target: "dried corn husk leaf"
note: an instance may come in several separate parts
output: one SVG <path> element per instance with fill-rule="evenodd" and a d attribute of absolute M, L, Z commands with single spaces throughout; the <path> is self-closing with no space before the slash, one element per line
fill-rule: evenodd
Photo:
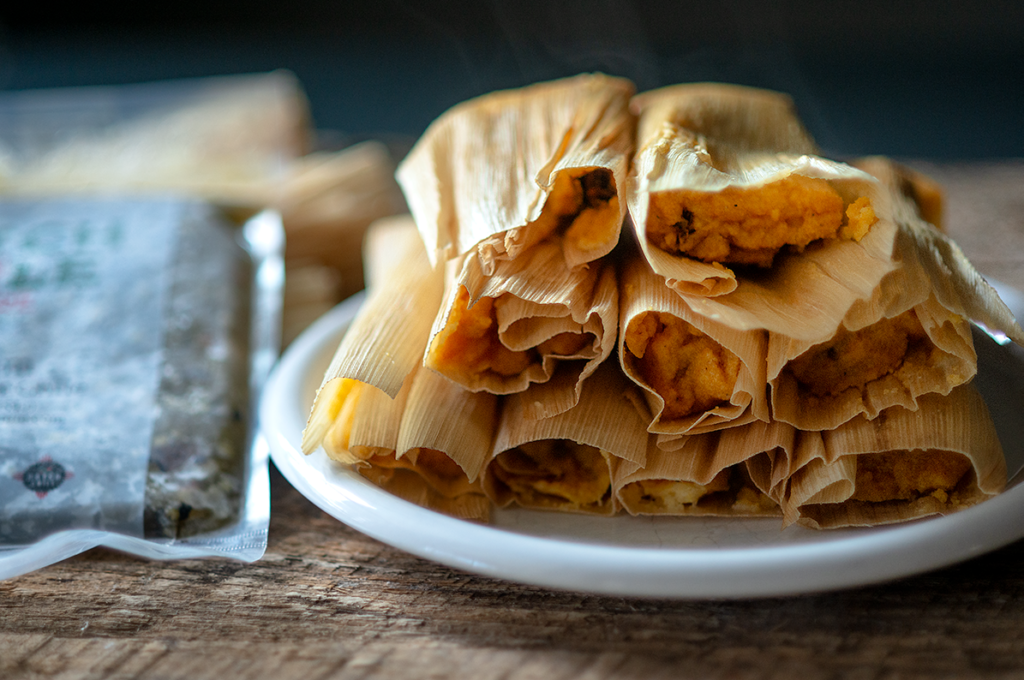
<path fill-rule="evenodd" d="M 738 331 L 694 313 L 681 297 L 666 286 L 663 278 L 655 274 L 645 260 L 637 254 L 628 258 L 622 269 L 620 291 L 620 329 L 618 351 L 623 372 L 642 389 L 650 414 L 649 431 L 665 435 L 695 434 L 769 418 L 765 364 L 768 337 L 762 330 Z"/>
<path fill-rule="evenodd" d="M 583 382 L 614 349 L 618 316 L 618 295 L 614 265 L 603 260 L 586 267 L 568 269 L 557 245 L 551 241 L 539 244 L 516 260 L 498 262 L 493 275 L 485 276 L 476 257 L 462 257 L 447 264 L 448 282 L 442 307 L 435 320 L 423 364 L 470 390 L 506 394 L 530 391 L 525 417 L 533 418 L 554 416 L 572 407 L 578 401 Z"/>
<path fill-rule="evenodd" d="M 635 126 L 627 104 L 635 89 L 630 81 L 598 74 L 587 74 L 519 89 L 493 93 L 457 105 L 432 124 L 399 167 L 397 175 L 434 265 L 473 251 L 485 273 L 492 274 L 498 262 L 517 258 L 534 244 L 554 234 L 560 243 L 566 264 L 572 268 L 607 254 L 616 245 L 626 208 L 622 193 L 632 151 Z"/>
<path fill-rule="evenodd" d="M 890 269 L 894 228 L 886 195 L 879 192 L 877 180 L 859 169 L 812 155 L 816 149 L 793 112 L 791 101 L 785 95 L 735 86 L 700 84 L 671 87 L 636 96 L 634 106 L 640 115 L 639 147 L 627 191 L 629 208 L 644 255 L 671 288 L 685 295 L 694 310 L 741 330 L 764 328 L 803 336 L 815 336 L 823 326 L 835 327 L 853 301 L 867 296 Z M 671 201 L 683 191 L 699 197 L 725 196 L 727 191 L 743 191 L 763 203 L 784 209 L 790 202 L 777 194 L 796 181 L 810 183 L 830 196 L 829 202 L 848 212 L 837 238 L 818 239 L 798 252 L 780 251 L 766 270 L 737 272 L 718 261 L 707 262 L 669 253 L 651 244 L 647 234 L 652 199 Z M 866 203 L 871 212 L 858 212 Z"/>
<path fill-rule="evenodd" d="M 947 514 L 977 503 L 1000 492 L 1006 484 L 1006 467 L 1001 446 L 985 403 L 973 385 L 963 385 L 946 396 L 929 395 L 920 399 L 918 412 L 893 407 L 872 420 L 859 417 L 831 431 L 800 433 L 793 473 L 780 496 L 787 523 L 794 521 L 815 528 L 887 524 L 935 514 Z"/>
<path fill-rule="evenodd" d="M 613 362 L 605 362 L 583 386 L 579 403 L 571 409 L 551 418 L 533 419 L 525 417 L 528 397 L 520 392 L 505 399 L 490 461 L 485 470 L 483 479 L 484 489 L 496 505 L 503 507 L 513 503 L 526 507 L 611 515 L 618 509 L 611 491 L 611 478 L 616 471 L 637 469 L 645 463 L 649 438 L 645 423 L 625 395 L 635 390 Z"/>
<path fill-rule="evenodd" d="M 760 516 L 781 514 L 778 505 L 771 495 L 775 478 L 788 472 L 788 460 L 794 444 L 795 429 L 782 423 L 755 421 L 749 424 L 709 433 L 674 438 L 669 451 L 653 440 L 644 467 L 615 477 L 616 496 L 630 514 Z"/>
<path fill-rule="evenodd" d="M 318 392 L 303 435 L 302 448 L 307 454 L 315 450 L 336 418 L 343 404 L 341 381 L 345 379 L 355 380 L 380 390 L 393 399 L 397 395 L 407 377 L 421 362 L 432 322 L 440 303 L 443 287 L 440 275 L 431 269 L 413 223 L 407 215 L 379 221 L 372 226 L 368 235 L 366 260 L 370 273 L 371 287 L 366 300 L 338 347 Z"/>
<path fill-rule="evenodd" d="M 398 433 L 397 447 L 398 457 L 409 456 L 415 460 L 418 451 L 426 449 L 441 451 L 460 468 L 468 482 L 475 482 L 489 459 L 498 420 L 498 397 L 485 392 L 475 393 L 469 392 L 430 370 L 417 369 Z"/>

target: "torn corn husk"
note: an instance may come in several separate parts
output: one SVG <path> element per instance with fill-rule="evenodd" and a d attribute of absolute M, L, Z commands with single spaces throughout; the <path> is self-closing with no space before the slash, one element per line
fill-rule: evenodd
<path fill-rule="evenodd" d="M 704 434 L 679 437 L 670 441 L 670 451 L 661 446 L 660 437 L 652 441 L 645 467 L 615 477 L 616 494 L 622 505 L 630 514 L 673 515 L 768 516 L 780 514 L 778 503 L 770 497 L 775 469 L 785 472 L 795 436 L 795 428 L 781 423 L 756 421 L 749 424 Z"/>
<path fill-rule="evenodd" d="M 633 388 L 621 373 L 614 362 L 605 362 L 585 384 L 578 404 L 571 409 L 551 418 L 531 419 L 524 416 L 528 396 L 518 393 L 505 399 L 494 445 L 494 455 L 484 471 L 483 482 L 486 493 L 500 508 L 514 503 L 525 507 L 607 515 L 614 514 L 618 507 L 612 494 L 611 479 L 618 471 L 633 470 L 644 465 L 649 439 L 645 423 L 625 395 Z"/>
<path fill-rule="evenodd" d="M 486 274 L 491 274 L 499 261 L 516 259 L 534 244 L 552 236 L 559 242 L 566 264 L 572 268 L 607 254 L 617 243 L 626 207 L 621 193 L 633 147 L 634 120 L 627 107 L 635 88 L 629 81 L 595 73 L 482 96 L 454 107 L 432 124 L 399 167 L 397 175 L 434 265 L 472 251 Z"/>
<path fill-rule="evenodd" d="M 1024 347 L 1024 332 L 1011 312 L 995 290 L 974 267 L 957 244 L 941 231 L 922 219 L 920 207 L 899 190 L 899 184 L 891 183 L 886 187 L 893 198 L 893 214 L 899 230 L 897 251 L 906 262 L 901 262 L 901 268 L 912 269 L 918 266 L 931 285 L 932 292 L 939 304 L 950 311 L 974 322 L 1000 341 L 1011 340 Z M 899 174 L 894 172 L 887 175 L 899 182 Z"/>
<path fill-rule="evenodd" d="M 655 274 L 637 252 L 622 267 L 620 290 L 620 312 L 619 357 L 624 374 L 643 389 L 650 415 L 649 431 L 666 434 L 694 434 L 769 418 L 765 364 L 768 337 L 762 330 L 737 331 L 693 312 L 679 295 L 667 288 L 663 278 Z"/>
<path fill-rule="evenodd" d="M 973 505 L 1000 492 L 1006 483 L 1006 465 L 992 420 L 980 395 L 972 385 L 959 386 L 947 396 L 929 395 L 921 399 L 917 413 L 898 407 L 885 411 L 872 421 L 859 417 L 835 429 L 822 432 L 803 432 L 798 436 L 793 473 L 779 494 L 787 524 L 795 521 L 813 528 L 887 524 L 935 514 L 945 514 Z"/>
<path fill-rule="evenodd" d="M 894 228 L 884 196 L 880 198 L 876 179 L 861 170 L 813 155 L 816 149 L 795 115 L 790 99 L 782 94 L 733 86 L 699 84 L 677 86 L 638 95 L 633 103 L 640 116 L 638 148 L 627 191 L 627 201 L 644 255 L 671 288 L 686 295 L 707 297 L 690 302 L 694 309 L 739 329 L 795 330 L 813 335 L 821 325 L 835 327 L 853 301 L 867 296 L 890 269 Z"/>
<path fill-rule="evenodd" d="M 558 244 L 549 241 L 538 245 L 516 260 L 498 262 L 493 275 L 484 275 L 476 258 L 466 256 L 449 262 L 445 298 L 432 330 L 423 364 L 470 390 L 506 394 L 528 391 L 525 413 L 527 418 L 550 417 L 569 409 L 577 402 L 583 382 L 614 349 L 618 319 L 618 295 L 614 265 L 606 260 L 572 270 L 565 265 Z"/>
<path fill-rule="evenodd" d="M 443 282 L 439 273 L 432 270 L 410 216 L 401 216 L 380 221 L 371 226 L 367 236 L 366 258 L 369 283 L 367 298 L 336 351 L 317 394 L 303 435 L 302 450 L 308 454 L 317 448 L 338 416 L 345 401 L 346 379 L 360 382 L 393 398 L 397 396 L 407 376 L 421 363 L 431 325 L 439 307 L 443 290 Z"/>

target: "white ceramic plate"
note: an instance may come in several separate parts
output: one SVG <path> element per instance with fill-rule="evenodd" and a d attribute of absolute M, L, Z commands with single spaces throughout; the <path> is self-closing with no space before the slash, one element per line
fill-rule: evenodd
<path fill-rule="evenodd" d="M 343 466 L 333 463 L 320 451 L 305 457 L 298 447 L 312 399 L 336 345 L 362 300 L 357 295 L 322 317 L 289 347 L 270 377 L 260 408 L 261 426 L 278 469 L 307 498 L 343 523 L 399 549 L 463 570 L 534 585 L 617 595 L 693 598 L 731 598 L 809 593 L 884 581 L 949 565 L 1003 546 L 1024 536 L 1024 485 L 1015 484 L 1000 496 L 953 515 L 882 528 L 814 531 L 794 526 L 781 531 L 779 519 L 592 517 L 516 509 L 497 511 L 490 526 L 479 525 L 428 511 L 386 493 Z M 1015 348 L 1003 348 L 979 335 L 980 374 L 977 383 L 992 408 L 1012 473 L 1024 465 L 1024 356 Z M 1009 290 L 1004 298 L 1016 309 L 1021 309 L 1019 294 Z"/>

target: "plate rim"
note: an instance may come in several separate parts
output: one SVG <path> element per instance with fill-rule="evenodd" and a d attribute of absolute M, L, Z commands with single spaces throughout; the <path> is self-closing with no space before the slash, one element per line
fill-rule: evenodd
<path fill-rule="evenodd" d="M 287 480 L 309 500 L 336 519 L 358 531 L 408 553 L 464 571 L 535 586 L 608 595 L 692 599 L 728 599 L 809 594 L 880 583 L 949 566 L 999 548 L 1024 536 L 1024 524 L 1006 520 L 1024 514 L 1024 483 L 982 503 L 952 514 L 862 530 L 853 535 L 803 543 L 748 547 L 680 547 L 654 548 L 603 544 L 537 536 L 453 518 L 409 503 L 388 493 L 337 464 L 337 479 L 329 480 L 303 454 L 282 429 L 290 395 L 297 393 L 308 380 L 308 364 L 325 350 L 325 344 L 351 322 L 365 295 L 359 292 L 333 308 L 301 333 L 284 352 L 269 376 L 260 402 L 259 425 L 269 445 L 271 458 Z M 338 483 L 338 478 L 345 482 L 337 498 L 328 497 L 320 486 Z M 489 545 L 497 539 L 504 546 L 497 552 Z M 406 521 L 399 523 L 388 521 L 397 513 Z"/>

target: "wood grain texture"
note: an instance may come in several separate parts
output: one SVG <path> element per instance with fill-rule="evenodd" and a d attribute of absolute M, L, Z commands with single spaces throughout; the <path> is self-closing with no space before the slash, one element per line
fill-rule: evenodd
<path fill-rule="evenodd" d="M 272 470 L 272 517 L 268 555 L 252 565 L 222 560 L 146 561 L 99 549 L 0 585 L 0 679 L 160 678 L 189 680 L 239 678 L 502 678 L 512 680 L 578 678 L 855 678 L 1024 678 L 1024 541 L 950 568 L 888 584 L 820 595 L 757 600 L 696 602 L 610 597 L 546 590 L 463 573 L 405 554 L 353 531 L 321 512 Z M 1024 289 L 1024 164 L 927 167 L 949 189 L 951 230 L 970 254 L 983 253 L 978 267 Z M 996 234 L 1002 246 L 990 243 L 985 234 Z"/>

